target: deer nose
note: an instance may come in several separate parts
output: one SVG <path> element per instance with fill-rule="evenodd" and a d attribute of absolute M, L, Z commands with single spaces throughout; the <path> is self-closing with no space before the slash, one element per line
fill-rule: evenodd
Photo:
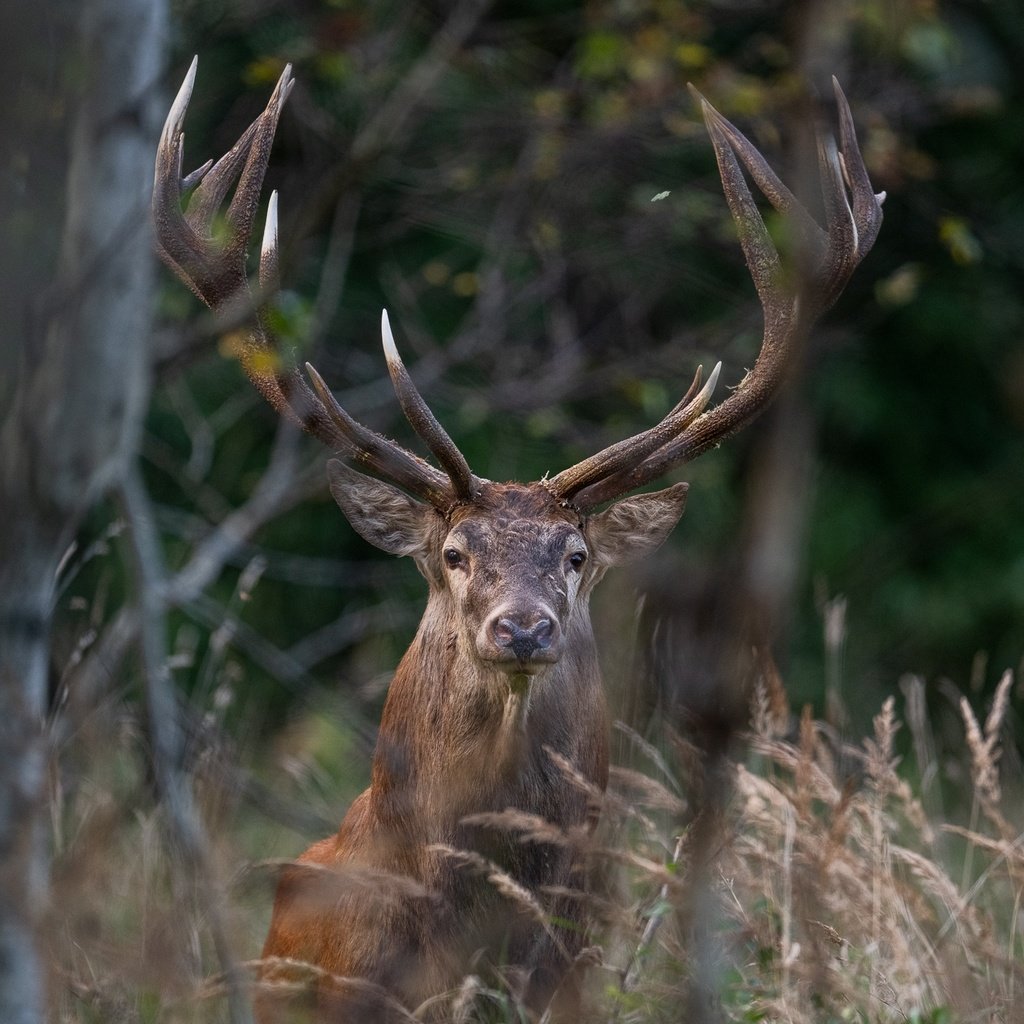
<path fill-rule="evenodd" d="M 542 618 L 529 627 L 525 627 L 511 618 L 503 617 L 497 620 L 492 629 L 494 641 L 499 648 L 511 650 L 519 661 L 526 662 L 536 651 L 549 649 L 554 633 L 554 624 L 550 618 Z"/>

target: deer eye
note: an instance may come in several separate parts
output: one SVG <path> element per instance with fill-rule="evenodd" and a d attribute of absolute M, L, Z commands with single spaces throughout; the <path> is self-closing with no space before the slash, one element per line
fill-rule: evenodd
<path fill-rule="evenodd" d="M 464 557 L 458 549 L 449 547 L 443 551 L 443 557 L 446 564 L 449 568 L 457 568 L 464 565 Z"/>
<path fill-rule="evenodd" d="M 577 551 L 568 556 L 567 563 L 572 570 L 579 572 L 586 561 L 586 554 L 581 551 Z"/>

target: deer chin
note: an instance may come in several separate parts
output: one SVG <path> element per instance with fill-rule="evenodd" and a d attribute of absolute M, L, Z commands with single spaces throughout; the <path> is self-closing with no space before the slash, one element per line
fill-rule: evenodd
<path fill-rule="evenodd" d="M 478 657 L 483 666 L 493 671 L 501 677 L 506 677 L 513 688 L 522 688 L 533 682 L 559 661 L 560 652 L 548 649 L 535 651 L 526 659 L 521 659 L 508 651 L 478 651 Z"/>

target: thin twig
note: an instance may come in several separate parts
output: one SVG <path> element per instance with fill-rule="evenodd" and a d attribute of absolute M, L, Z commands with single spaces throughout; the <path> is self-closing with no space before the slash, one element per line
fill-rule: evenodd
<path fill-rule="evenodd" d="M 138 469 L 134 467 L 126 476 L 118 492 L 130 529 L 139 607 L 140 645 L 144 669 L 144 689 L 154 772 L 166 808 L 169 826 L 185 857 L 198 888 L 224 979 L 231 1024 L 251 1024 L 253 1019 L 243 974 L 231 950 L 206 836 L 183 765 L 184 755 L 183 734 L 171 683 L 166 646 L 166 604 L 163 597 L 163 561 L 151 509 Z"/>
<path fill-rule="evenodd" d="M 217 577 L 238 546 L 260 526 L 277 514 L 287 500 L 293 485 L 298 459 L 298 434 L 294 427 L 282 420 L 276 435 L 270 461 L 248 501 L 225 518 L 210 535 L 199 544 L 188 563 L 167 583 L 164 596 L 168 604 L 179 605 L 195 597 Z"/>
<path fill-rule="evenodd" d="M 666 916 L 665 910 L 669 897 L 669 885 L 666 881 L 660 888 L 658 895 L 652 906 L 639 942 L 621 979 L 620 988 L 622 992 L 631 992 L 636 983 L 642 966 L 642 962 L 653 942 L 657 932 Z M 678 866 L 683 848 L 684 838 L 681 834 L 677 839 L 669 865 L 672 869 Z"/>

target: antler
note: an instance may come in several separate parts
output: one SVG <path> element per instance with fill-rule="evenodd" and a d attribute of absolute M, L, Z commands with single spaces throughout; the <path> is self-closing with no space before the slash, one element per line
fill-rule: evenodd
<path fill-rule="evenodd" d="M 392 441 L 363 426 L 342 409 L 313 367 L 306 363 L 313 389 L 296 369 L 283 366 L 265 302 L 278 289 L 278 253 L 277 192 L 270 196 L 259 264 L 259 295 L 255 300 L 249 286 L 246 259 L 262 185 L 280 113 L 293 87 L 290 64 L 284 70 L 265 109 L 221 160 L 208 162 L 182 177 L 183 125 L 198 66 L 195 58 L 168 115 L 158 147 L 155 170 L 153 210 L 160 255 L 176 274 L 223 320 L 255 318 L 245 342 L 242 365 L 254 385 L 278 413 L 287 417 L 331 448 L 340 448 L 345 456 L 445 511 L 456 502 L 470 500 L 480 486 L 461 453 L 424 403 L 398 355 L 386 314 L 381 318 L 385 355 L 399 402 L 409 422 L 441 464 L 444 473 Z M 223 240 L 213 238 L 213 221 L 234 184 L 235 191 L 224 217 L 228 236 Z M 195 188 L 184 212 L 181 207 L 182 192 Z"/>
<path fill-rule="evenodd" d="M 839 148 L 830 136 L 818 136 L 818 157 L 826 225 L 822 229 L 774 172 L 756 148 L 695 90 L 717 159 L 724 191 L 764 313 L 763 344 L 754 366 L 725 402 L 704 413 L 721 365 L 717 365 L 704 389 L 695 394 L 701 370 L 683 401 L 653 428 L 609 447 L 547 481 L 554 496 L 585 511 L 661 477 L 673 467 L 693 459 L 742 428 L 766 407 L 778 390 L 796 348 L 818 318 L 836 301 L 852 274 L 872 246 L 880 229 L 885 192 L 874 194 L 855 135 L 851 111 L 837 80 L 832 78 L 839 117 Z M 788 221 L 800 259 L 796 275 L 787 276 L 745 180 L 741 164 L 768 201 Z"/>
<path fill-rule="evenodd" d="M 874 194 L 857 142 L 851 112 L 838 82 L 833 78 L 839 121 L 839 145 L 829 136 L 818 137 L 818 156 L 825 220 L 823 229 L 775 174 L 758 150 L 696 91 L 718 163 L 724 191 L 764 313 L 763 345 L 752 369 L 725 402 L 705 412 L 721 370 L 718 363 L 703 388 L 700 367 L 684 398 L 654 427 L 611 446 L 543 483 L 555 497 L 584 511 L 640 487 L 717 445 L 758 415 L 777 392 L 796 348 L 822 313 L 833 304 L 878 235 L 885 193 Z M 251 296 L 246 269 L 246 256 L 276 126 L 293 84 L 290 65 L 285 68 L 265 109 L 226 155 L 182 177 L 183 124 L 198 67 L 194 60 L 168 115 L 157 153 L 153 206 L 160 256 L 217 315 L 226 319 L 256 316 L 245 342 L 242 364 L 251 381 L 276 410 L 349 459 L 394 482 L 442 510 L 473 498 L 481 483 L 417 391 L 398 354 L 386 313 L 382 316 L 382 341 L 393 386 L 407 420 L 441 465 L 443 473 L 403 447 L 358 423 L 339 405 L 316 370 L 306 363 L 312 389 L 296 369 L 282 365 L 265 302 L 278 288 L 277 193 L 271 193 L 261 251 L 258 302 Z M 744 177 L 743 168 L 768 201 L 788 222 L 798 255 L 796 274 L 786 274 Z M 233 185 L 236 189 L 225 214 L 227 238 L 213 238 L 212 223 Z M 182 192 L 195 188 L 184 214 L 181 208 Z"/>

